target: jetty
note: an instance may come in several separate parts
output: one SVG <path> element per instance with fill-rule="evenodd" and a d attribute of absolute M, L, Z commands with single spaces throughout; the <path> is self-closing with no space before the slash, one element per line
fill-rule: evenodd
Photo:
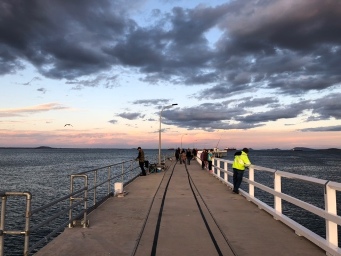
<path fill-rule="evenodd" d="M 88 215 L 89 227 L 80 227 L 66 228 L 63 232 L 35 254 L 36 256 L 55 255 L 66 255 L 70 256 L 87 255 L 114 255 L 131 256 L 160 255 L 164 256 L 183 255 L 189 256 L 208 255 L 246 256 L 283 255 L 317 256 L 326 255 L 326 251 L 302 236 L 298 236 L 293 229 L 281 222 L 246 198 L 243 194 L 233 194 L 231 188 L 222 182 L 206 169 L 202 170 L 201 165 L 194 161 L 189 165 L 176 163 L 174 159 L 167 159 L 164 171 L 139 177 L 124 187 L 124 192 L 119 196 L 110 197 L 95 210 Z"/>

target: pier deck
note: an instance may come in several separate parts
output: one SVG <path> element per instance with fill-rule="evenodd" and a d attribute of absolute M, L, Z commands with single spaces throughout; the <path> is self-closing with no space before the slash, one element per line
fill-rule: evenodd
<path fill-rule="evenodd" d="M 47 255 L 66 255 L 70 256 L 87 255 L 136 255 L 140 256 L 151 255 L 184 255 L 188 256 L 209 255 L 230 255 L 246 256 L 283 255 L 305 255 L 309 256 L 326 255 L 324 251 L 303 237 L 299 237 L 292 230 L 240 195 L 233 194 L 231 190 L 206 171 L 194 160 L 187 168 L 193 182 L 190 186 L 188 175 L 184 164 L 178 164 L 174 166 L 174 162 L 166 161 L 167 171 L 140 177 L 123 189 L 129 193 L 124 197 L 113 197 L 109 199 L 88 216 L 90 221 L 90 228 L 79 227 L 68 229 L 35 254 L 36 256 Z M 159 213 L 163 205 L 162 215 Z M 201 216 L 205 215 L 205 222 Z"/>

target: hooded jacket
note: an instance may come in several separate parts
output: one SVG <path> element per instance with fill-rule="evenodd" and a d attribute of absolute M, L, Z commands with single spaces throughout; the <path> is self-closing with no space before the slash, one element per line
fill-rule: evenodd
<path fill-rule="evenodd" d="M 251 165 L 251 163 L 247 155 L 244 151 L 241 151 L 239 155 L 239 152 L 236 152 L 234 160 L 232 167 L 241 171 L 244 171 L 245 169 L 245 167 L 247 167 Z"/>

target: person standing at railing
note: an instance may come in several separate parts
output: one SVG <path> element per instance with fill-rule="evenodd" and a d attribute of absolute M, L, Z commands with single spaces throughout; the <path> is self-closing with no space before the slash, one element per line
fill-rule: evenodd
<path fill-rule="evenodd" d="M 145 161 L 144 152 L 141 148 L 142 147 L 138 147 L 137 150 L 139 151 L 138 155 L 136 159 L 137 160 L 139 161 L 139 165 L 141 169 L 142 173 L 141 172 L 140 176 L 146 176 L 146 172 L 144 168 Z"/>
<path fill-rule="evenodd" d="M 202 153 L 201 154 L 200 158 L 202 162 L 202 170 L 204 170 L 204 169 L 207 165 L 208 153 L 207 149 L 203 149 Z"/>
<path fill-rule="evenodd" d="M 245 169 L 245 168 L 250 166 L 251 164 L 250 159 L 249 161 L 248 154 L 249 150 L 246 148 L 244 148 L 240 153 L 240 151 L 235 153 L 234 161 L 232 166 L 233 168 L 233 183 L 234 187 L 233 189 L 233 193 L 239 194 L 239 188 L 241 184 L 243 177 Z"/>
<path fill-rule="evenodd" d="M 212 167 L 213 153 L 213 149 L 210 149 L 207 156 L 208 166 L 208 168 L 209 172 L 213 172 Z"/>

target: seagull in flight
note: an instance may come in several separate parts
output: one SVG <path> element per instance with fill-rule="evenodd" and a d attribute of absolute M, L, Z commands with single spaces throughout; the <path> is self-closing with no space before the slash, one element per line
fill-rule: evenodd
<path fill-rule="evenodd" d="M 69 126 L 74 127 L 70 124 L 65 124 L 64 127 Z"/>

